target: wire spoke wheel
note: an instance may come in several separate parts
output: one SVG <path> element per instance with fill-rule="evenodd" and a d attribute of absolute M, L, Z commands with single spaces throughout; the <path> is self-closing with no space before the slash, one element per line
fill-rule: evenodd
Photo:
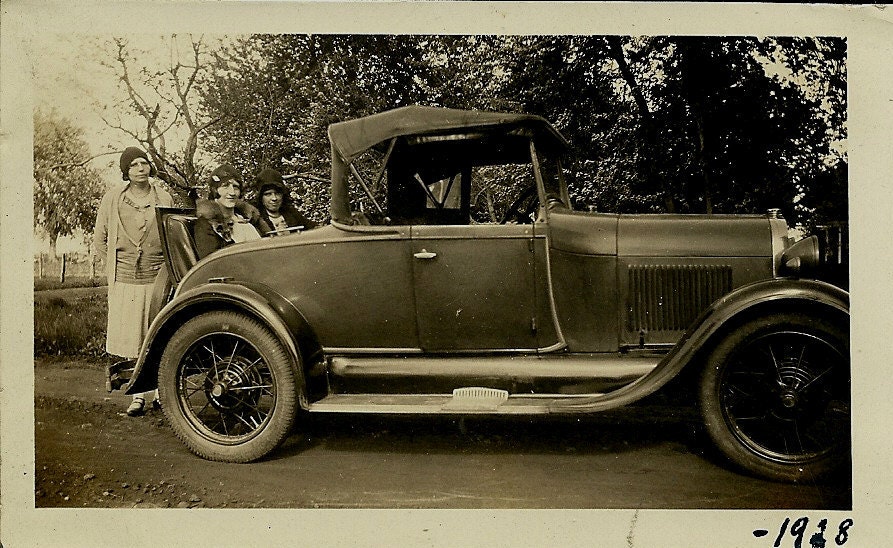
<path fill-rule="evenodd" d="M 159 392 L 165 412 L 179 438 L 195 453 L 207 459 L 231 462 L 246 462 L 261 458 L 277 447 L 290 434 L 298 409 L 298 388 L 299 369 L 277 338 L 264 325 L 252 318 L 235 312 L 217 311 L 200 315 L 186 322 L 169 341 L 162 357 L 159 369 Z"/>
<path fill-rule="evenodd" d="M 728 458 L 748 471 L 776 480 L 795 481 L 808 477 L 813 479 L 830 471 L 849 455 L 850 437 L 850 374 L 848 348 L 842 329 L 827 321 L 796 314 L 777 314 L 741 326 L 718 345 L 709 358 L 702 379 L 700 394 L 701 411 L 709 434 L 718 447 Z"/>
<path fill-rule="evenodd" d="M 201 338 L 192 345 L 181 362 L 180 381 L 177 388 L 180 405 L 186 417 L 197 430 L 220 443 L 238 443 L 252 436 L 262 428 L 270 418 L 276 402 L 275 381 L 273 373 L 263 357 L 250 343 L 241 337 L 228 333 L 212 333 Z"/>

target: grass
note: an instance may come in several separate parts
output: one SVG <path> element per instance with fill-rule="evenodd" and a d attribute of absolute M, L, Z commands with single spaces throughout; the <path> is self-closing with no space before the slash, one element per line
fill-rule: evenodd
<path fill-rule="evenodd" d="M 55 356 L 98 358 L 104 356 L 107 315 L 107 303 L 105 295 L 90 295 L 78 297 L 65 298 L 61 297 L 35 298 L 34 305 L 34 357 Z"/>
<path fill-rule="evenodd" d="M 60 282 L 58 278 L 34 278 L 34 291 L 56 289 L 83 287 L 98 287 L 107 285 L 107 278 L 104 276 L 91 277 L 87 276 L 72 276 L 66 278 L 65 282 Z"/>

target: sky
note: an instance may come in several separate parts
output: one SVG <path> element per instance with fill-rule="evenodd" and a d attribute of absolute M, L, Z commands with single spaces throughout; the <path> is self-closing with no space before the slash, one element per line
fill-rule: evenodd
<path fill-rule="evenodd" d="M 94 36 L 49 34 L 42 36 L 33 49 L 33 72 L 35 96 L 35 108 L 53 109 L 85 130 L 85 137 L 93 154 L 114 150 L 118 151 L 135 144 L 132 138 L 120 130 L 109 127 L 102 119 L 116 120 L 120 109 L 114 110 L 113 105 L 125 98 L 124 91 L 112 69 L 102 63 L 114 63 L 114 52 L 110 37 L 98 38 Z M 133 71 L 144 67 L 149 70 L 162 70 L 172 58 L 168 38 L 160 35 L 127 35 L 129 49 L 137 58 Z M 117 180 L 119 176 L 114 155 L 93 161 L 92 167 L 99 169 L 112 164 L 109 175 Z M 121 117 L 122 126 L 138 128 L 145 123 L 135 114 Z M 170 147 L 176 149 L 176 137 Z"/>
<path fill-rule="evenodd" d="M 146 124 L 137 114 L 120 116 L 121 110 L 112 106 L 123 100 L 126 95 L 113 70 L 103 63 L 113 63 L 115 52 L 110 36 L 101 37 L 79 34 L 57 34 L 47 33 L 35 38 L 30 49 L 35 107 L 47 112 L 53 110 L 84 130 L 84 136 L 92 154 L 115 153 L 100 156 L 91 161 L 90 166 L 99 171 L 109 187 L 121 183 L 118 161 L 118 152 L 129 146 L 138 145 L 131 136 L 120 130 L 109 126 L 102 117 L 115 123 L 120 119 L 121 126 L 137 129 Z M 170 35 L 127 35 L 129 49 L 136 57 L 133 72 L 144 67 L 149 70 L 163 70 L 173 59 Z M 57 253 L 86 251 L 79 236 L 68 238 L 61 238 L 57 244 Z M 169 134 L 167 141 L 168 149 L 177 150 L 186 139 L 183 135 Z M 35 242 L 39 250 L 48 251 L 49 243 L 39 239 Z M 178 42 L 181 46 L 188 43 L 188 38 L 184 36 Z M 209 41 L 225 40 L 225 37 L 211 37 Z"/>

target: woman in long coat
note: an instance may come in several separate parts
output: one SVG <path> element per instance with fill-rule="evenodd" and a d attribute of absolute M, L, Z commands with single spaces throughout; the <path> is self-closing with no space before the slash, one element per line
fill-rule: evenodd
<path fill-rule="evenodd" d="M 114 362 L 116 356 L 131 359 L 137 357 L 150 320 L 149 313 L 153 284 L 164 260 L 155 218 L 155 208 L 159 206 L 173 206 L 173 200 L 170 194 L 153 181 L 155 169 L 144 151 L 136 147 L 129 147 L 122 154 L 119 162 L 125 186 L 109 190 L 103 197 L 99 207 L 94 230 L 94 254 L 104 256 L 108 281 L 108 314 L 106 350 Z M 154 392 L 134 395 L 126 414 L 133 416 L 143 414 L 147 397 L 154 396 Z"/>

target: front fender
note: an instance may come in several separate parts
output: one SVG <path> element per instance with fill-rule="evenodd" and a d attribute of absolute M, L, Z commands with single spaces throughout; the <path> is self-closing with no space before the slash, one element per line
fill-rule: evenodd
<path fill-rule="evenodd" d="M 696 319 L 682 338 L 651 372 L 634 382 L 606 395 L 561 407 L 562 410 L 596 411 L 625 405 L 655 392 L 675 377 L 704 350 L 709 348 L 729 330 L 745 319 L 779 310 L 791 311 L 799 309 L 818 314 L 833 314 L 849 320 L 849 294 L 836 286 L 816 280 L 782 278 L 763 281 L 743 286 L 716 301 Z"/>
<path fill-rule="evenodd" d="M 318 349 L 318 344 L 308 323 L 293 305 L 269 288 L 259 284 L 252 284 L 211 282 L 193 288 L 178 295 L 160 311 L 150 326 L 131 379 L 123 388 L 127 394 L 141 393 L 157 388 L 157 376 L 160 359 L 168 340 L 179 327 L 196 315 L 213 310 L 236 310 L 251 316 L 265 324 L 286 348 L 297 367 L 300 403 L 303 409 L 307 407 L 305 378 L 303 367 Z"/>

